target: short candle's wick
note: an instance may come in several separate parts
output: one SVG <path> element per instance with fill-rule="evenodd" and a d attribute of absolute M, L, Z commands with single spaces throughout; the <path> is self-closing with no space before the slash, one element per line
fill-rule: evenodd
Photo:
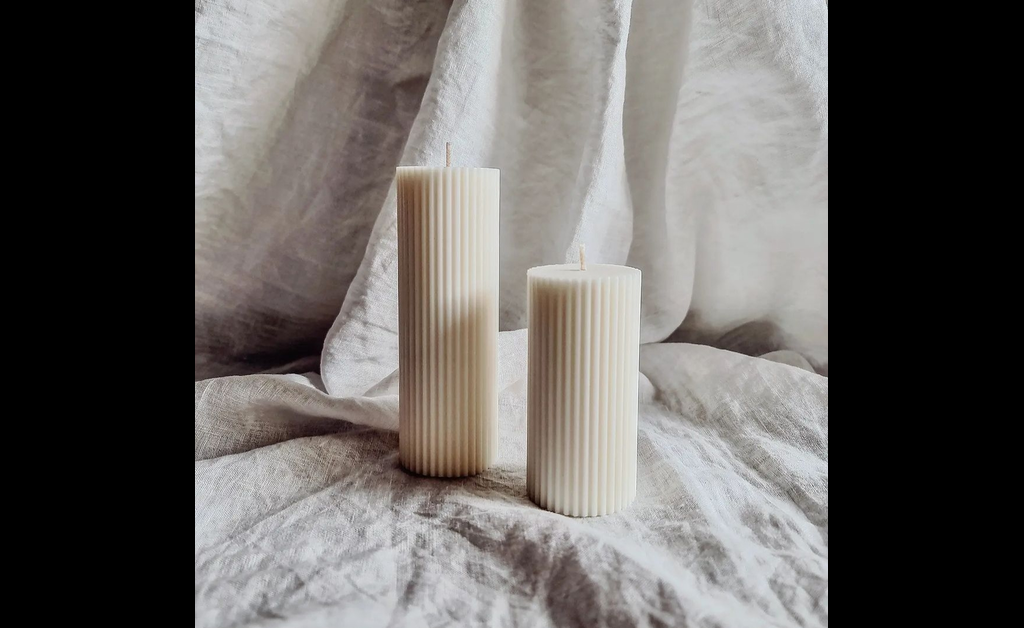
<path fill-rule="evenodd" d="M 580 270 L 585 272 L 586 267 L 585 244 L 579 244 L 579 254 Z"/>
<path fill-rule="evenodd" d="M 451 167 L 451 146 L 450 142 L 445 142 L 446 154 L 446 167 Z"/>

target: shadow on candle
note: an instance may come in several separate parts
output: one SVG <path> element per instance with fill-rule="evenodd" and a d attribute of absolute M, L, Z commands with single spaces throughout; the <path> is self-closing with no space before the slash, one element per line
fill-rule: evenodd
<path fill-rule="evenodd" d="M 460 298 L 456 297 L 439 301 L 438 314 L 425 334 L 413 336 L 411 346 L 404 347 L 403 374 L 408 380 L 400 383 L 400 434 L 407 442 L 400 442 L 400 458 L 404 467 L 416 475 L 451 478 L 476 475 L 491 465 L 497 453 L 496 325 L 492 295 L 483 294 Z"/>

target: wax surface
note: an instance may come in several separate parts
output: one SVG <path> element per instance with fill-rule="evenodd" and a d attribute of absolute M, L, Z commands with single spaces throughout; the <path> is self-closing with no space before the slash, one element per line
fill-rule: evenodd
<path fill-rule="evenodd" d="M 401 464 L 412 472 L 432 476 L 450 477 L 477 474 L 493 462 L 497 448 L 496 345 L 497 341 L 499 174 L 497 169 L 404 167 L 397 168 L 399 265 L 399 364 L 400 371 L 399 450 Z"/>
<path fill-rule="evenodd" d="M 636 475 L 641 271 L 629 267 L 589 264 L 584 271 L 577 264 L 539 267 L 528 270 L 529 345 L 527 467 L 527 487 L 530 498 L 544 509 L 572 516 L 592 516 L 612 513 L 628 505 L 636 495 Z"/>

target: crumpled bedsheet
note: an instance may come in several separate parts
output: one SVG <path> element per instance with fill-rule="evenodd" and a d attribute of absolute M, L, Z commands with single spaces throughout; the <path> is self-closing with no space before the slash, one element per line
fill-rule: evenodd
<path fill-rule="evenodd" d="M 196 388 L 196 626 L 275 625 L 284 618 L 288 626 L 506 626 L 727 626 L 828 625 L 828 378 L 787 364 L 696 345 L 660 344 L 642 347 L 638 497 L 628 509 L 611 516 L 575 519 L 543 511 L 528 501 L 525 482 L 525 338 L 521 332 L 502 333 L 501 358 L 506 365 L 500 398 L 500 455 L 494 467 L 477 477 L 449 481 L 406 474 L 398 465 L 395 413 L 398 401 L 394 381 L 364 397 L 329 397 L 318 375 L 264 375 L 206 380 Z"/>

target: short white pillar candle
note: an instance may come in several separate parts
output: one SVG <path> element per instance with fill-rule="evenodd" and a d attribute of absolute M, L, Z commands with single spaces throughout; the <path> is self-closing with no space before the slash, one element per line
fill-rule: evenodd
<path fill-rule="evenodd" d="M 583 263 L 581 248 L 581 263 L 538 267 L 528 270 L 529 341 L 527 483 L 529 497 L 542 508 L 570 516 L 591 516 L 609 514 L 628 506 L 636 495 L 637 461 L 637 432 L 641 271 L 622 266 Z"/>

